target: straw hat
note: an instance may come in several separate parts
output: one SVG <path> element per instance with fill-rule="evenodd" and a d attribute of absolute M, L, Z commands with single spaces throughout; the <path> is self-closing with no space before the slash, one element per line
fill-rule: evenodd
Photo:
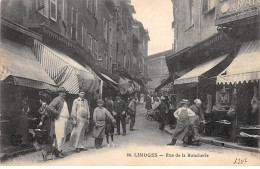
<path fill-rule="evenodd" d="M 190 103 L 189 100 L 185 99 L 181 99 L 183 100 L 179 103 L 185 104 L 189 104 Z"/>
<path fill-rule="evenodd" d="M 57 90 L 57 92 L 63 92 L 67 93 L 68 91 L 63 87 L 59 87 Z"/>

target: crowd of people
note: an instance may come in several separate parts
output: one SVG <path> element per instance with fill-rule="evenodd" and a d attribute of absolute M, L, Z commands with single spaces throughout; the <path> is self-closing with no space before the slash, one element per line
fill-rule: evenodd
<path fill-rule="evenodd" d="M 176 102 L 170 99 L 168 95 L 164 93 L 164 95 L 160 95 L 156 94 L 152 96 L 149 94 L 147 94 L 146 99 L 146 103 L 145 107 L 147 111 L 146 119 L 158 120 L 159 125 L 159 129 L 164 132 L 165 124 L 169 124 L 171 129 L 174 129 L 171 142 L 167 145 L 175 145 L 177 140 L 183 141 L 183 145 L 186 146 L 190 144 L 192 145 L 199 146 L 200 144 L 199 139 L 200 141 L 200 135 L 199 130 L 201 124 L 205 124 L 205 118 L 202 109 L 202 101 L 199 99 L 195 99 L 193 105 L 189 106 L 190 102 L 186 99 L 183 99 L 180 103 L 181 106 L 177 109 Z"/>
<path fill-rule="evenodd" d="M 114 102 L 111 97 L 106 97 L 105 100 L 101 99 L 97 99 L 97 106 L 93 112 L 93 119 L 90 119 L 91 115 L 88 102 L 85 98 L 85 92 L 82 90 L 79 91 L 79 97 L 74 100 L 70 114 L 67 103 L 65 99 L 67 91 L 64 87 L 59 87 L 57 91 L 58 92 L 58 96 L 52 100 L 50 104 L 47 104 L 49 97 L 47 93 L 42 93 L 40 101 L 42 106 L 40 107 L 39 112 L 41 116 L 41 120 L 37 128 L 40 131 L 45 132 L 45 137 L 41 140 L 41 144 L 36 143 L 38 149 L 42 151 L 43 160 L 46 160 L 48 155 L 52 153 L 54 156 L 63 158 L 65 156 L 64 151 L 64 146 L 68 132 L 68 123 L 72 121 L 72 129 L 69 140 L 69 146 L 77 152 L 85 149 L 84 145 L 82 144 L 86 134 L 86 130 L 90 127 L 90 120 L 92 120 L 94 124 L 91 136 L 95 138 L 95 146 L 97 149 L 102 148 L 103 139 L 106 138 L 108 148 L 109 147 L 114 147 L 114 128 L 118 129 L 116 135 L 120 135 L 120 123 L 123 130 L 122 136 L 126 136 L 126 127 L 127 119 L 130 119 L 130 131 L 134 131 L 135 118 L 136 112 L 137 99 L 135 96 L 129 97 L 128 102 L 127 102 L 122 99 L 120 94 L 117 95 Z"/>

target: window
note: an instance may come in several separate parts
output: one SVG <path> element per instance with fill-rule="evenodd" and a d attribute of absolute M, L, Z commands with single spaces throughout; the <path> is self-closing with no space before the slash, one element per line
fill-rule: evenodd
<path fill-rule="evenodd" d="M 93 0 L 93 12 L 96 17 L 97 14 L 97 0 Z"/>
<path fill-rule="evenodd" d="M 110 27 L 109 36 L 109 44 L 112 45 L 113 43 L 113 29 L 114 28 Z"/>
<path fill-rule="evenodd" d="M 55 21 L 57 21 L 57 0 L 50 0 L 50 18 Z"/>
<path fill-rule="evenodd" d="M 81 43 L 83 47 L 85 43 L 85 29 L 84 24 L 82 24 L 81 31 Z"/>
<path fill-rule="evenodd" d="M 104 56 L 104 63 L 107 70 L 108 70 L 109 66 L 108 62 L 107 53 L 105 51 Z"/>
<path fill-rule="evenodd" d="M 104 41 L 107 42 L 107 41 L 108 31 L 107 33 L 108 25 L 107 21 L 104 17 L 103 24 L 103 31 Z"/>
<path fill-rule="evenodd" d="M 203 13 L 205 13 L 209 12 L 215 8 L 215 0 L 203 0 Z"/>
<path fill-rule="evenodd" d="M 61 3 L 61 17 L 62 21 L 66 21 L 66 10 L 67 12 L 66 7 L 67 7 L 66 4 L 66 0 L 62 0 Z"/>
<path fill-rule="evenodd" d="M 194 23 L 193 24 L 194 19 L 193 21 L 194 17 L 194 11 L 195 13 L 194 8 L 194 2 L 193 1 L 195 0 L 188 0 L 188 10 L 187 15 L 188 13 L 187 20 L 187 26 L 188 28 L 192 26 Z"/>
<path fill-rule="evenodd" d="M 87 47 L 87 37 L 88 39 L 87 27 L 85 27 L 84 30 L 84 45 L 82 46 Z"/>
<path fill-rule="evenodd" d="M 88 43 L 87 44 L 88 48 L 92 54 L 92 37 L 89 33 L 88 35 Z"/>
<path fill-rule="evenodd" d="M 36 7 L 37 11 L 43 15 L 43 16 L 48 17 L 49 17 L 49 4 L 48 0 L 37 0 Z"/>
<path fill-rule="evenodd" d="M 96 61 L 98 57 L 98 45 L 96 40 L 94 38 L 93 40 L 93 57 Z"/>
<path fill-rule="evenodd" d="M 87 8 L 91 13 L 92 11 L 92 1 L 94 0 L 87 0 Z"/>
<path fill-rule="evenodd" d="M 72 7 L 71 20 L 71 30 L 72 40 L 76 41 L 77 39 L 77 24 L 78 20 L 77 22 L 78 18 L 78 14 Z"/>

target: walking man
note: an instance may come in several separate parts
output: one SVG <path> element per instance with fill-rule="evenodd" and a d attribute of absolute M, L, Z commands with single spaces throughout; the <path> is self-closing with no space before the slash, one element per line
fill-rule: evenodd
<path fill-rule="evenodd" d="M 130 117 L 130 131 L 134 131 L 133 126 L 134 128 L 136 113 L 136 99 L 137 98 L 133 97 L 128 106 L 129 110 L 129 113 L 128 113 Z"/>
<path fill-rule="evenodd" d="M 126 135 L 126 109 L 127 107 L 125 101 L 122 100 L 120 95 L 119 94 L 116 98 L 116 101 L 114 103 L 114 111 L 116 112 L 116 116 L 117 130 L 117 134 L 115 135 L 120 135 L 120 121 L 122 126 L 123 132 L 122 136 L 124 136 Z"/>
<path fill-rule="evenodd" d="M 84 98 L 85 96 L 85 92 L 82 90 L 80 90 L 79 93 L 79 97 L 73 101 L 71 116 L 73 119 L 73 125 L 74 127 L 71 134 L 70 141 L 70 146 L 74 148 L 75 148 L 76 152 L 80 152 L 80 149 L 84 149 L 84 145 L 83 147 L 82 142 L 83 140 L 85 135 L 85 131 L 89 123 L 90 115 L 89 106 L 88 101 Z"/>
<path fill-rule="evenodd" d="M 66 138 L 66 130 L 67 122 L 69 118 L 69 113 L 67 103 L 65 100 L 65 97 L 67 92 L 65 88 L 63 87 L 59 87 L 57 91 L 59 95 L 51 102 L 49 106 L 47 106 L 47 110 L 48 110 L 54 115 L 55 119 L 55 125 L 56 143 L 56 148 L 58 149 L 59 153 L 59 157 L 64 157 L 64 153 L 62 152 L 63 148 Z"/>
<path fill-rule="evenodd" d="M 201 137 L 200 138 L 199 130 L 199 126 L 202 119 L 203 124 L 204 122 L 205 124 L 205 119 L 203 114 L 201 110 L 201 107 L 202 103 L 200 99 L 195 99 L 194 102 L 194 104 L 190 106 L 190 108 L 196 115 L 192 117 L 190 117 L 190 122 L 192 130 L 193 130 L 194 136 L 195 145 L 199 145 L 199 141 Z M 189 140 L 191 140 L 190 138 Z"/>

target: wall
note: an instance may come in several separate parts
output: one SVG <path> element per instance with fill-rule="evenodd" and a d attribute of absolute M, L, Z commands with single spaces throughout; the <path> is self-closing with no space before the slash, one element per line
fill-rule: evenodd
<path fill-rule="evenodd" d="M 190 0 L 172 0 L 173 4 L 174 18 L 174 32 L 175 42 L 174 47 L 176 52 L 177 52 L 187 47 L 192 46 L 199 42 L 204 40 L 212 35 L 217 32 L 217 28 L 215 25 L 215 9 L 213 9 L 209 12 L 204 13 L 202 10 L 203 0 L 193 0 L 193 22 L 189 21 L 190 12 L 189 3 Z"/>
<path fill-rule="evenodd" d="M 148 78 L 149 78 L 153 81 L 149 81 L 148 83 L 149 89 L 153 89 L 159 86 L 163 80 L 167 78 L 169 75 L 168 66 L 167 68 L 165 56 L 168 52 L 172 51 L 170 49 L 169 51 L 163 52 L 157 54 L 151 55 L 147 57 L 147 68 Z"/>

